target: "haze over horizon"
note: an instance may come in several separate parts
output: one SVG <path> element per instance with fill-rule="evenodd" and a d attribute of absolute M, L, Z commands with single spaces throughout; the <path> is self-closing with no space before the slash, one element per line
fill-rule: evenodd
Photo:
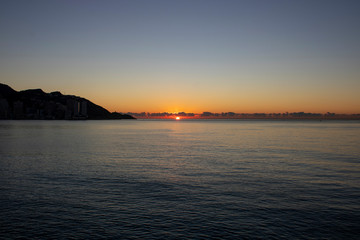
<path fill-rule="evenodd" d="M 0 31 L 2 38 L 0 42 L 0 81 L 17 90 L 40 88 L 47 92 L 60 91 L 65 94 L 74 94 L 88 99 L 112 111 L 125 112 L 268 112 L 313 112 L 360 113 L 360 27 L 360 2 L 355 0 L 337 1 L 287 1 L 283 0 L 227 1 L 77 1 L 20 1 L 5 0 L 1 2 L 0 15 Z"/>

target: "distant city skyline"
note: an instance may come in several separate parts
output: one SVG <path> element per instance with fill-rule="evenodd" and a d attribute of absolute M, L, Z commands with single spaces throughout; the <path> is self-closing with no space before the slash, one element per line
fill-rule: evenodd
<path fill-rule="evenodd" d="M 74 94 L 87 98 L 113 112 L 181 112 L 200 113 L 204 112 L 269 113 L 299 112 L 351 114 L 360 112 L 360 27 L 360 2 L 353 0 L 320 0 L 316 1 L 254 0 L 233 1 L 203 0 L 191 1 L 137 0 L 133 1 L 97 0 L 81 1 L 59 0 L 47 1 L 3 0 L 0 9 L 0 31 L 2 38 L 0 45 L 0 81 L 18 90 L 41 88 L 46 92 L 60 91 L 64 94 Z"/>

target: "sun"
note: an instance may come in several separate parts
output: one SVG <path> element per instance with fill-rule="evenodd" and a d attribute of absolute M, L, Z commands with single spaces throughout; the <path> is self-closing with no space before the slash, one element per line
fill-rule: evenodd
<path fill-rule="evenodd" d="M 180 120 L 180 117 L 177 117 L 174 119 L 179 120 Z"/>

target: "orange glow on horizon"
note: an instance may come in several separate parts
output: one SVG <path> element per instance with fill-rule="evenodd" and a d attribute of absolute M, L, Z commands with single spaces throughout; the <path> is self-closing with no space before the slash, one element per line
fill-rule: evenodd
<path fill-rule="evenodd" d="M 324 114 L 330 112 L 341 114 L 358 114 L 360 110 L 360 105 L 358 99 L 358 95 L 352 94 L 352 92 L 341 92 L 337 95 L 323 95 L 319 93 L 311 95 L 309 91 L 309 95 L 305 98 L 300 93 L 287 91 L 283 93 L 270 92 L 263 92 L 259 90 L 257 95 L 245 93 L 239 94 L 232 92 L 225 94 L 218 92 L 217 95 L 200 92 L 196 94 L 190 93 L 182 96 L 181 99 L 177 97 L 169 90 L 164 93 L 159 94 L 153 93 L 141 92 L 137 95 L 125 94 L 119 97 L 117 91 L 113 90 L 102 89 L 102 91 L 91 91 L 77 94 L 90 100 L 94 103 L 103 107 L 111 112 L 134 113 L 139 113 L 143 112 L 150 113 L 161 113 L 165 112 L 172 113 L 179 113 L 181 112 L 199 114 L 206 112 L 220 113 L 224 112 L 245 113 L 276 113 L 297 112 L 320 113 Z"/>

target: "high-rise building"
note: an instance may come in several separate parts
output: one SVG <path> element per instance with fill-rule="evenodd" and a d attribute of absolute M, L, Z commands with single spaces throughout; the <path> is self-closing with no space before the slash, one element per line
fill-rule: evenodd
<path fill-rule="evenodd" d="M 17 119 L 22 119 L 24 116 L 23 106 L 23 102 L 19 101 L 15 101 L 17 102 L 14 102 L 14 118 Z"/>
<path fill-rule="evenodd" d="M 0 119 L 7 119 L 11 116 L 8 115 L 10 115 L 9 110 L 9 105 L 6 99 L 0 99 Z"/>
<path fill-rule="evenodd" d="M 86 117 L 86 119 L 88 115 L 87 114 L 87 101 L 82 101 L 81 104 L 81 112 L 80 112 L 82 117 Z"/>
<path fill-rule="evenodd" d="M 76 117 L 80 116 L 80 102 L 79 102 L 75 100 L 74 102 L 74 106 L 73 110 L 74 108 L 74 112 L 73 116 Z"/>

